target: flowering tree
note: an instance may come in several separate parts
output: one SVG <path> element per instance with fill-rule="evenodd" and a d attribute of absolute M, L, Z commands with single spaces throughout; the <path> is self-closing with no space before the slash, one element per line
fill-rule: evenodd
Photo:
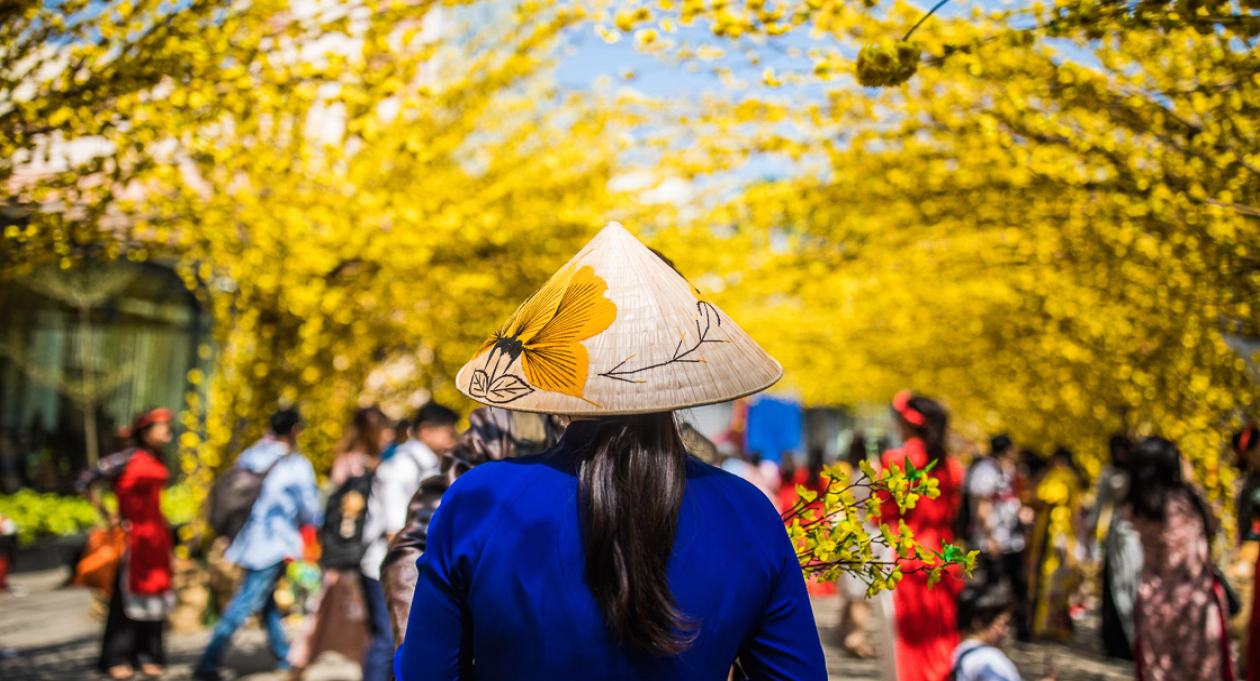
<path fill-rule="evenodd" d="M 304 445 L 324 465 L 360 396 L 407 404 L 417 386 L 453 403 L 450 378 L 499 319 L 608 219 L 621 219 L 667 255 L 786 365 L 788 382 L 812 405 L 880 401 L 906 385 L 945 398 L 962 430 L 974 436 L 1001 429 L 1038 448 L 1071 444 L 1096 471 L 1105 435 L 1120 429 L 1175 437 L 1215 485 L 1222 432 L 1256 407 L 1257 388 L 1232 340 L 1259 334 L 1257 90 L 1253 5 L 1068 3 L 959 19 L 900 5 L 828 2 L 595 4 L 394 1 L 191 3 L 121 0 L 9 6 L 0 35 L 0 178 L 6 193 L 0 271 L 9 276 L 49 262 L 67 268 L 95 258 L 169 259 L 216 319 L 217 367 L 205 401 L 189 395 L 182 465 L 199 485 L 260 429 L 276 405 L 298 402 L 312 425 Z M 552 73 L 569 36 L 593 34 L 632 40 L 671 63 L 712 68 L 737 95 L 665 104 L 632 92 L 563 92 Z M 843 485 L 832 496 L 830 520 L 796 529 L 811 570 L 848 569 L 884 536 L 854 532 Z M 771 155 L 789 160 L 790 172 L 738 186 L 703 183 Z M 649 203 L 640 190 L 667 181 L 698 181 L 699 195 L 689 203 Z M 863 483 L 898 494 L 902 477 Z M 887 564 L 867 584 L 885 585 L 896 570 Z"/>
<path fill-rule="evenodd" d="M 1157 22 L 1127 5 L 1087 20 L 1060 9 L 1031 11 L 1037 32 L 981 21 L 933 19 L 915 32 L 931 64 L 903 86 L 871 92 L 838 82 L 812 101 L 781 74 L 772 94 L 752 90 L 742 106 L 784 112 L 775 130 L 759 130 L 746 149 L 777 149 L 812 159 L 818 169 L 755 183 L 717 208 L 700 224 L 732 225 L 726 249 L 698 248 L 712 233 L 682 223 L 672 239 L 698 259 L 684 265 L 725 275 L 708 286 L 717 292 L 738 280 L 724 306 L 779 358 L 808 402 L 843 403 L 880 400 L 905 385 L 945 398 L 965 433 L 978 437 L 1004 430 L 1038 450 L 1071 445 L 1089 473 L 1103 464 L 1105 438 L 1115 432 L 1162 434 L 1178 441 L 1213 492 L 1227 489 L 1233 472 L 1219 465 L 1229 431 L 1258 412 L 1257 372 L 1244 342 L 1259 336 L 1260 270 L 1255 238 L 1260 231 L 1260 152 L 1254 132 L 1260 100 L 1256 51 L 1234 29 L 1206 30 L 1202 22 L 1232 19 L 1171 16 Z M 831 27 L 849 36 L 886 35 L 916 15 L 894 7 L 884 19 L 847 13 Z"/>
<path fill-rule="evenodd" d="M 954 545 L 944 544 L 938 548 L 921 544 L 903 520 L 898 521 L 895 531 L 882 516 L 885 503 L 894 503 L 902 513 L 914 509 L 921 498 L 936 499 L 941 493 L 938 479 L 931 475 L 936 461 L 919 470 L 908 459 L 903 467 L 895 464 L 882 472 L 876 472 L 868 461 L 862 460 L 859 471 L 851 472 L 838 465 L 828 466 L 819 477 L 824 484 L 822 493 L 798 486 L 799 501 L 782 515 L 798 548 L 798 558 L 806 577 L 824 581 L 833 581 L 843 574 L 855 575 L 867 585 L 868 598 L 881 591 L 894 589 L 906 574 L 923 573 L 932 587 L 953 570 L 971 575 L 978 551 L 966 552 Z"/>

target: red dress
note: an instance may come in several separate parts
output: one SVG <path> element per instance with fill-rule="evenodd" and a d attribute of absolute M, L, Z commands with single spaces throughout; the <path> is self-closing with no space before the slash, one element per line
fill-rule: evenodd
<path fill-rule="evenodd" d="M 129 523 L 127 535 L 128 561 L 126 574 L 128 579 L 127 590 L 131 595 L 146 596 L 159 596 L 171 591 L 171 565 L 172 539 L 170 530 L 160 508 L 161 491 L 169 477 L 168 471 L 159 459 L 143 448 L 137 448 L 114 483 L 114 490 L 118 501 L 120 516 Z"/>
<path fill-rule="evenodd" d="M 955 572 L 943 578 L 934 588 L 927 587 L 927 573 L 909 573 L 893 592 L 896 663 L 899 681 L 943 681 L 951 670 L 951 656 L 959 641 L 956 629 L 956 599 L 963 586 L 961 574 Z M 954 458 L 949 456 L 930 473 L 938 479 L 941 493 L 937 499 L 922 498 L 903 515 L 891 499 L 885 499 L 881 509 L 881 521 L 896 531 L 899 519 L 903 519 L 921 545 L 932 549 L 953 542 L 952 522 L 962 499 L 960 489 L 964 474 L 963 466 Z M 922 440 L 915 438 L 906 442 L 903 448 L 888 451 L 881 457 L 884 468 L 894 464 L 902 467 L 907 459 L 918 468 L 925 467 L 930 461 Z M 911 569 L 922 564 L 914 560 L 903 563 L 903 569 Z"/>

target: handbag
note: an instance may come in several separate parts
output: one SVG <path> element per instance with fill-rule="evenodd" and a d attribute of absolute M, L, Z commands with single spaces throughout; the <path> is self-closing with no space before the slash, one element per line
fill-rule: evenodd
<path fill-rule="evenodd" d="M 1221 585 L 1225 596 L 1230 617 L 1232 618 L 1240 613 L 1242 609 L 1242 603 L 1240 598 L 1230 582 L 1219 566 L 1214 563 L 1211 565 L 1215 581 Z"/>
<path fill-rule="evenodd" d="M 117 573 L 126 549 L 126 534 L 120 526 L 110 529 L 97 528 L 91 531 L 82 557 L 76 566 L 73 584 L 98 590 L 107 595 L 112 594 Z"/>

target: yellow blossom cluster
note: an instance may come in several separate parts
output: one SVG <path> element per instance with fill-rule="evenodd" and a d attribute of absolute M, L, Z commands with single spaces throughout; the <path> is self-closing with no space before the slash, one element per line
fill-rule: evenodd
<path fill-rule="evenodd" d="M 832 581 L 843 573 L 853 575 L 866 584 L 868 597 L 881 591 L 894 589 L 907 573 L 925 572 L 930 585 L 945 577 L 947 570 L 955 566 L 970 576 L 978 552 L 965 553 L 952 544 L 935 547 L 922 545 L 902 519 L 894 530 L 881 516 L 884 499 L 894 501 L 902 513 L 914 508 L 920 498 L 937 499 L 940 495 L 939 480 L 930 474 L 933 466 L 918 470 L 908 460 L 905 467 L 895 465 L 884 471 L 876 471 L 868 461 L 861 461 L 859 471 L 850 471 L 846 464 L 827 466 L 819 477 L 823 486 L 822 493 L 797 485 L 798 502 L 784 513 L 789 535 L 798 548 L 798 557 L 807 580 Z M 866 501 L 859 502 L 859 493 Z"/>

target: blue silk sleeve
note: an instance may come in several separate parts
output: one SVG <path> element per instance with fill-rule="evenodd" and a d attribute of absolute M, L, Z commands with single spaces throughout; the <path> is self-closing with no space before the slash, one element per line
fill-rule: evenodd
<path fill-rule="evenodd" d="M 775 513 L 774 518 L 779 528 L 766 536 L 774 536 L 772 560 L 778 567 L 778 573 L 758 626 L 741 650 L 740 659 L 750 681 L 826 681 L 828 676 L 824 654 L 820 642 L 806 587 L 793 544 Z"/>
<path fill-rule="evenodd" d="M 395 677 L 399 681 L 470 681 L 475 678 L 472 650 L 472 624 L 467 604 L 468 573 L 470 569 L 468 553 L 456 548 L 457 531 L 455 527 L 456 499 L 446 499 L 438 508 L 429 527 L 427 548 L 417 562 L 418 576 L 404 641 L 395 655 Z"/>

